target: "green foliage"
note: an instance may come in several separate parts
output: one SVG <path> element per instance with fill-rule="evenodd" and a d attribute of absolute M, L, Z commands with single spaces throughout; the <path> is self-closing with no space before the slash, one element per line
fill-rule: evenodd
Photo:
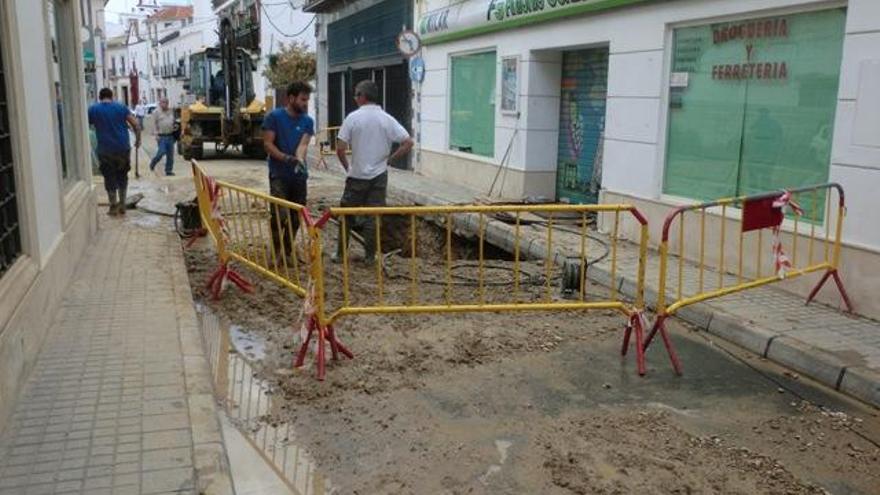
<path fill-rule="evenodd" d="M 316 72 L 316 58 L 314 53 L 305 42 L 295 41 L 290 44 L 281 46 L 278 52 L 269 56 L 269 66 L 263 73 L 273 88 L 278 89 L 284 88 L 293 81 L 310 81 L 314 79 Z"/>

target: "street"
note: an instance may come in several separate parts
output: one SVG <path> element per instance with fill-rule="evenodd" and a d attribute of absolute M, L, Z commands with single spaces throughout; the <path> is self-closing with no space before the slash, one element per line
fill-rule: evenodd
<path fill-rule="evenodd" d="M 641 489 L 650 492 L 792 493 L 872 493 L 878 482 L 880 421 L 875 410 L 845 398 L 800 375 L 680 323 L 672 331 L 686 369 L 684 377 L 673 376 L 660 347 L 650 349 L 648 377 L 638 378 L 630 362 L 619 358 L 620 317 L 612 313 L 534 314 L 524 320 L 515 314 L 362 316 L 343 320 L 338 331 L 357 358 L 332 364 L 325 383 L 317 383 L 310 368 L 287 374 L 296 346 L 299 302 L 274 283 L 241 269 L 259 287 L 253 296 L 229 288 L 219 302 L 209 301 L 203 286 L 214 265 L 213 245 L 204 238 L 186 252 L 194 296 L 213 312 L 260 343 L 256 355 L 241 347 L 271 397 L 271 412 L 259 420 L 268 425 L 289 424 L 295 432 L 295 443 L 315 458 L 316 468 L 340 493 L 626 493 Z M 203 163 L 216 177 L 258 188 L 265 187 L 265 173 L 261 162 L 206 159 Z M 340 192 L 340 175 L 312 172 L 309 205 L 318 208 L 334 203 Z M 183 178 L 144 183 L 145 188 L 161 188 L 158 196 L 184 194 L 188 185 Z"/>

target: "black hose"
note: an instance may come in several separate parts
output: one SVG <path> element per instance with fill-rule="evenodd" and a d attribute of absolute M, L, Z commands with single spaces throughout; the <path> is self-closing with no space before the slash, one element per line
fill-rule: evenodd
<path fill-rule="evenodd" d="M 457 280 L 455 281 L 439 280 L 428 278 L 419 278 L 419 282 L 435 285 L 476 286 L 480 285 L 480 279 L 455 273 L 451 273 L 450 278 Z M 520 269 L 520 273 L 526 276 L 520 279 L 520 285 L 530 285 L 541 286 L 546 284 L 546 279 L 543 274 L 537 275 Z M 402 250 L 396 249 L 382 255 L 382 267 L 384 275 L 390 279 L 410 279 L 406 276 L 392 273 L 388 270 L 387 261 L 391 256 L 399 254 Z M 469 261 L 460 261 L 452 263 L 450 267 L 451 271 L 463 268 L 471 268 L 479 266 L 479 262 Z M 514 268 L 508 264 L 484 263 L 482 268 L 494 270 L 503 270 L 514 272 Z M 483 280 L 483 286 L 496 287 L 510 286 L 515 284 L 514 280 L 501 282 L 495 281 L 489 281 Z M 554 276 L 549 280 L 555 280 L 559 276 Z"/>

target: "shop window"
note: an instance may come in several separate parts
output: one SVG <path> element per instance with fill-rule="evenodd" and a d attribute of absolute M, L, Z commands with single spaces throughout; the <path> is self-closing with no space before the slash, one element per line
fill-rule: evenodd
<path fill-rule="evenodd" d="M 5 87 L 6 71 L 2 54 L 2 46 L 0 46 L 0 278 L 9 269 L 22 252 L 20 221 L 17 199 L 17 193 L 15 167 L 12 150 L 12 131 L 10 127 L 9 96 Z"/>
<path fill-rule="evenodd" d="M 828 181 L 831 143 L 837 97 L 845 19 L 845 9 L 821 11 L 678 29 L 674 32 L 674 49 L 671 82 L 667 156 L 664 191 L 668 194 L 704 200 L 810 185 Z M 824 198 L 817 198 L 818 210 L 808 203 L 806 218 L 823 218 Z"/>
<path fill-rule="evenodd" d="M 76 168 L 76 156 L 74 145 L 73 94 L 72 84 L 79 84 L 79 76 L 70 77 L 71 74 L 76 74 L 75 62 L 70 58 L 73 53 L 68 48 L 76 45 L 72 42 L 74 35 L 69 28 L 73 25 L 70 12 L 71 4 L 69 0 L 47 0 L 48 20 L 51 45 L 51 75 L 53 87 L 52 100 L 55 107 L 57 132 L 58 138 L 56 142 L 58 155 L 60 159 L 62 171 L 62 177 L 66 183 L 77 179 Z"/>
<path fill-rule="evenodd" d="M 494 157 L 495 111 L 496 73 L 496 51 L 478 53 L 452 57 L 450 127 L 450 145 L 451 149 L 488 157 Z"/>

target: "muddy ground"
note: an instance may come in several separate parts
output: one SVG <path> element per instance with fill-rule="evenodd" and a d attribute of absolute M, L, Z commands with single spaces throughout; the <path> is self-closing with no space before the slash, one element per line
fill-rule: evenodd
<path fill-rule="evenodd" d="M 631 357 L 622 361 L 619 354 L 624 317 L 616 312 L 499 314 L 361 316 L 342 318 L 336 326 L 342 339 L 356 354 L 356 359 L 331 363 L 324 383 L 316 382 L 312 365 L 291 373 L 302 303 L 288 291 L 239 266 L 241 272 L 258 286 L 252 296 L 228 289 L 220 301 L 209 301 L 203 286 L 215 264 L 214 246 L 204 239 L 185 252 L 194 295 L 218 314 L 267 342 L 267 354 L 255 365 L 259 375 L 273 386 L 277 412 L 265 421 L 291 423 L 298 433 L 296 440 L 312 454 L 336 494 L 570 493 L 880 493 L 880 423 L 875 409 L 867 408 L 749 354 L 680 325 L 673 325 L 674 340 L 686 366 L 684 377 L 674 377 L 660 346 L 651 347 L 648 377 L 638 378 Z M 365 302 L 375 295 L 374 269 L 353 262 L 350 298 Z M 502 268 L 490 273 L 498 284 L 486 288 L 487 301 L 511 298 L 510 274 Z M 533 261 L 524 268 L 536 276 L 520 297 L 537 299 L 546 296 L 542 264 Z M 335 202 L 339 183 L 321 181 L 310 190 L 312 206 Z M 442 245 L 428 227 L 416 250 L 428 259 L 443 260 Z M 463 266 L 453 296 L 457 300 L 478 296 L 478 289 L 466 283 L 477 268 Z M 441 301 L 445 298 L 444 285 L 420 284 L 417 295 L 421 301 Z M 443 278 L 441 267 L 420 257 L 416 268 L 421 280 Z M 342 278 L 336 265 L 328 279 L 330 307 L 340 302 Z M 391 300 L 411 297 L 406 278 L 394 278 L 386 289 Z M 407 259 L 389 257 L 387 272 L 405 276 L 411 268 Z M 473 246 L 457 240 L 456 263 L 473 258 Z M 559 298 L 557 274 L 552 273 L 552 298 Z M 493 265 L 510 264 L 497 251 Z M 592 297 L 606 289 L 592 288 Z"/>

